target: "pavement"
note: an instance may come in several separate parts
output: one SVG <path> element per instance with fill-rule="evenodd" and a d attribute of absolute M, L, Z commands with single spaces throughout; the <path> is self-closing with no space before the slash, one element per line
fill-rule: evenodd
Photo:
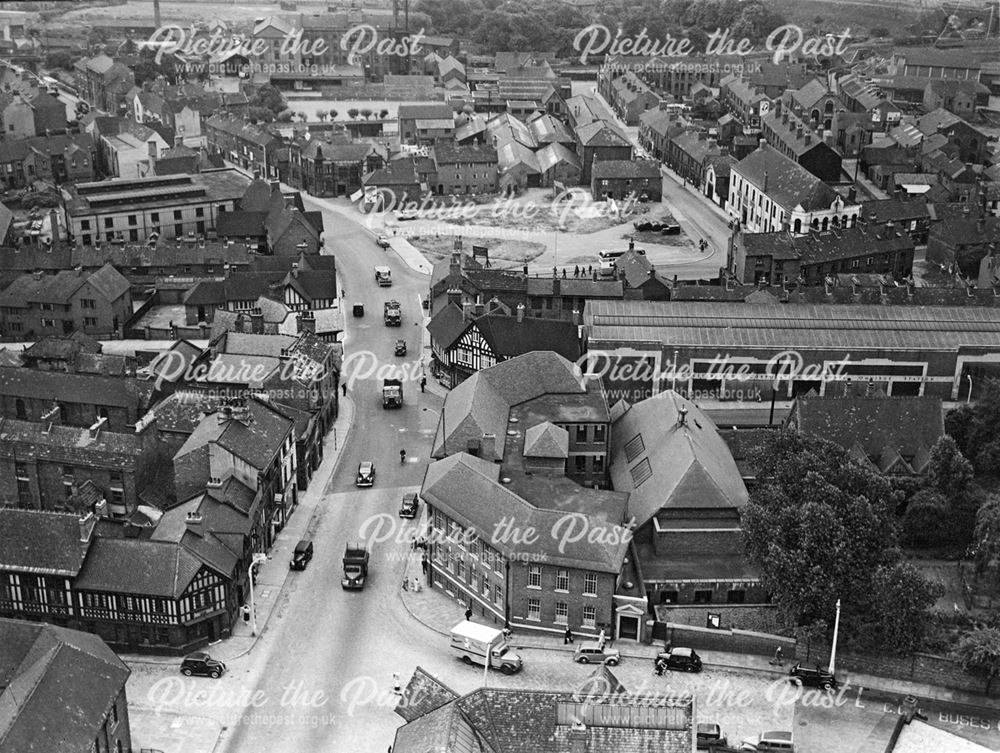
<path fill-rule="evenodd" d="M 410 585 L 408 589 L 399 591 L 400 600 L 411 617 L 425 626 L 444 636 L 449 636 L 452 627 L 463 619 L 467 604 L 465 600 L 452 598 L 447 593 L 427 587 L 427 578 L 421 574 L 420 550 L 411 550 L 405 573 Z M 996 701 L 980 695 L 935 686 L 852 672 L 838 671 L 838 678 L 844 686 L 859 687 L 866 691 L 884 694 L 909 695 L 922 699 L 962 704 L 975 707 L 992 706 Z M 772 663 L 772 659 L 766 656 L 697 649 L 705 667 L 752 673 L 771 678 L 777 678 L 786 675 L 793 662 L 787 661 L 777 667 Z M 514 649 L 538 649 L 548 652 L 559 651 L 569 653 L 574 651 L 575 645 L 566 645 L 561 634 L 530 633 L 515 631 L 510 639 Z M 658 642 L 651 645 L 627 641 L 614 644 L 624 659 L 640 659 L 652 663 L 661 646 Z M 576 634 L 577 640 L 587 640 L 588 636 Z M 412 587 L 415 580 L 421 584 L 416 588 Z"/>

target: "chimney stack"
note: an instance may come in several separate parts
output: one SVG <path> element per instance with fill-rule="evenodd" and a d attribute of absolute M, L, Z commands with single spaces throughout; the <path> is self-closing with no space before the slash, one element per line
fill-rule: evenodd
<path fill-rule="evenodd" d="M 448 304 L 452 304 L 456 305 L 461 306 L 462 302 L 462 291 L 459 289 L 452 288 L 447 291 L 447 298 Z"/>
<path fill-rule="evenodd" d="M 572 727 L 567 733 L 568 753 L 589 753 L 589 747 L 590 734 L 588 728 L 578 720 L 574 720 Z"/>
<path fill-rule="evenodd" d="M 686 415 L 688 411 L 685 406 L 680 406 L 678 413 L 678 426 L 682 426 L 686 425 Z"/>
<path fill-rule="evenodd" d="M 522 303 L 518 303 L 516 310 L 517 322 L 519 323 L 523 322 L 525 313 L 525 305 Z"/>
<path fill-rule="evenodd" d="M 96 522 L 96 518 L 92 512 L 89 512 L 85 515 L 81 516 L 78 520 L 79 525 L 80 543 L 86 545 L 90 542 Z"/>
<path fill-rule="evenodd" d="M 188 530 L 197 535 L 201 536 L 203 523 L 203 515 L 199 512 L 194 511 L 186 513 L 185 523 Z"/>
<path fill-rule="evenodd" d="M 293 278 L 297 278 L 299 275 L 299 266 L 298 262 L 292 262 L 291 267 L 291 271 Z"/>
<path fill-rule="evenodd" d="M 496 435 L 492 433 L 483 433 L 480 445 L 480 457 L 491 461 L 496 459 Z"/>
<path fill-rule="evenodd" d="M 263 323 L 263 314 L 261 308 L 253 308 L 250 315 L 251 325 L 251 332 L 254 334 L 263 334 L 264 330 Z"/>

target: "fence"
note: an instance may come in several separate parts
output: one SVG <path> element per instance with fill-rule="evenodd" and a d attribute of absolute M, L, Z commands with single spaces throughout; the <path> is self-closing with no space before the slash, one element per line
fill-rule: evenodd
<path fill-rule="evenodd" d="M 659 623 L 664 625 L 665 640 L 672 645 L 680 645 L 698 649 L 769 656 L 773 656 L 779 647 L 785 656 L 791 657 L 796 655 L 796 639 L 771 634 L 735 629 L 714 629 L 674 623 Z"/>

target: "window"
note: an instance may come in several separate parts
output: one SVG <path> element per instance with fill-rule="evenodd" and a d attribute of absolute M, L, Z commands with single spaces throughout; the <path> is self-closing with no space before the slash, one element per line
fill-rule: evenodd
<path fill-rule="evenodd" d="M 727 603 L 734 604 L 741 604 L 745 603 L 745 591 L 742 589 L 733 589 L 728 592 L 727 599 Z"/>
<path fill-rule="evenodd" d="M 173 218 L 176 220 L 181 220 L 182 218 L 182 211 L 180 210 L 174 210 L 173 214 Z"/>
<path fill-rule="evenodd" d="M 500 585 L 496 585 L 494 589 L 494 602 L 496 606 L 502 606 L 503 600 L 502 589 Z"/>
<path fill-rule="evenodd" d="M 459 580 L 464 581 L 466 580 L 466 564 L 464 558 L 460 557 L 456 557 L 457 563 L 457 572 L 456 574 Z"/>
<path fill-rule="evenodd" d="M 97 319 L 92 317 L 84 317 L 84 327 L 97 327 Z"/>
<path fill-rule="evenodd" d="M 82 244 L 85 246 L 90 246 L 92 243 L 92 236 L 89 234 L 83 234 L 81 238 Z"/>
<path fill-rule="evenodd" d="M 175 236 L 179 238 L 183 235 L 183 223 L 175 224 Z"/>
<path fill-rule="evenodd" d="M 582 473 L 586 472 L 586 456 L 582 455 L 578 455 L 574 457 L 575 467 L 575 471 L 578 473 Z"/>
<path fill-rule="evenodd" d="M 129 232 L 129 240 L 132 242 L 138 242 L 139 238 L 138 231 L 137 229 L 131 229 Z"/>
<path fill-rule="evenodd" d="M 54 328 L 56 325 L 55 320 L 53 319 L 42 318 L 40 321 L 42 328 Z"/>
<path fill-rule="evenodd" d="M 564 569 L 559 569 L 556 574 L 556 582 L 555 591 L 568 591 L 569 587 L 569 581 L 568 570 Z"/>
<path fill-rule="evenodd" d="M 576 425 L 576 441 L 579 443 L 587 441 L 587 425 Z"/>
<path fill-rule="evenodd" d="M 484 574 L 482 577 L 482 587 L 481 591 L 482 595 L 485 599 L 489 599 L 490 593 L 490 587 L 489 578 Z"/>
<path fill-rule="evenodd" d="M 128 218 L 128 224 L 131 226 L 137 225 L 137 216 L 135 215 L 129 215 Z"/>
<path fill-rule="evenodd" d="M 528 598 L 528 609 L 527 620 L 540 621 L 541 616 L 540 613 L 540 599 L 534 598 Z"/>
<path fill-rule="evenodd" d="M 538 565 L 529 565 L 528 570 L 528 581 L 527 586 L 530 588 L 541 588 L 541 567 Z"/>
<path fill-rule="evenodd" d="M 117 725 L 118 721 L 117 701 L 110 707 L 110 720 L 112 725 Z"/>
<path fill-rule="evenodd" d="M 660 604 L 674 604 L 678 603 L 679 593 L 675 590 L 660 591 Z"/>
<path fill-rule="evenodd" d="M 477 593 L 479 590 L 479 573 L 473 566 L 470 570 L 469 579 L 470 589 L 473 593 Z"/>
<path fill-rule="evenodd" d="M 593 606 L 584 606 L 582 612 L 582 626 L 585 628 L 596 628 L 596 608 Z"/>
<path fill-rule="evenodd" d="M 158 212 L 152 212 L 150 215 L 150 220 L 152 224 L 158 224 L 160 220 L 160 217 Z"/>
<path fill-rule="evenodd" d="M 605 442 L 606 436 L 606 426 L 602 424 L 594 425 L 594 432 L 593 441 L 602 443 Z"/>
<path fill-rule="evenodd" d="M 20 398 L 16 398 L 15 404 L 16 418 L 22 420 L 26 420 L 27 418 L 26 406 L 24 400 Z"/>
<path fill-rule="evenodd" d="M 708 604 L 712 602 L 712 590 L 696 590 L 694 593 L 694 604 Z"/>
<path fill-rule="evenodd" d="M 195 216 L 198 217 L 204 217 L 204 207 L 197 207 L 195 211 Z"/>
<path fill-rule="evenodd" d="M 40 303 L 40 310 L 45 311 L 52 311 L 54 307 L 52 303 Z"/>
<path fill-rule="evenodd" d="M 597 574 L 589 572 L 585 574 L 584 589 L 583 593 L 586 595 L 597 595 Z"/>
<path fill-rule="evenodd" d="M 96 301 L 93 299 L 80 299 L 81 308 L 88 309 L 94 309 L 96 306 Z"/>
<path fill-rule="evenodd" d="M 555 623 L 558 624 L 564 625 L 568 623 L 568 604 L 565 602 L 556 602 L 555 607 Z"/>
<path fill-rule="evenodd" d="M 115 237 L 115 233 L 112 231 L 110 231 L 105 233 L 105 240 L 109 243 L 113 241 Z"/>
<path fill-rule="evenodd" d="M 114 227 L 114 219 L 111 217 L 107 217 L 104 221 L 104 226 L 107 230 Z"/>
<path fill-rule="evenodd" d="M 592 465 L 592 471 L 595 473 L 604 473 L 604 466 L 605 456 L 601 455 L 593 456 Z"/>
<path fill-rule="evenodd" d="M 85 220 L 81 220 L 81 230 L 89 230 L 90 228 L 90 220 L 88 219 L 83 219 Z"/>

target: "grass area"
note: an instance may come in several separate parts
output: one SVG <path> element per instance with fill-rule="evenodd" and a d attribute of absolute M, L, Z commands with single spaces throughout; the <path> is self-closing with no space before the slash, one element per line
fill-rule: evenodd
<path fill-rule="evenodd" d="M 917 21 L 921 14 L 936 7 L 923 0 L 883 0 L 879 2 L 855 0 L 772 0 L 771 7 L 783 15 L 787 22 L 801 26 L 806 31 L 816 28 L 820 31 L 836 33 L 848 28 L 857 34 L 863 33 L 868 34 L 872 28 L 885 27 L 893 34 L 902 34 L 905 27 Z"/>

